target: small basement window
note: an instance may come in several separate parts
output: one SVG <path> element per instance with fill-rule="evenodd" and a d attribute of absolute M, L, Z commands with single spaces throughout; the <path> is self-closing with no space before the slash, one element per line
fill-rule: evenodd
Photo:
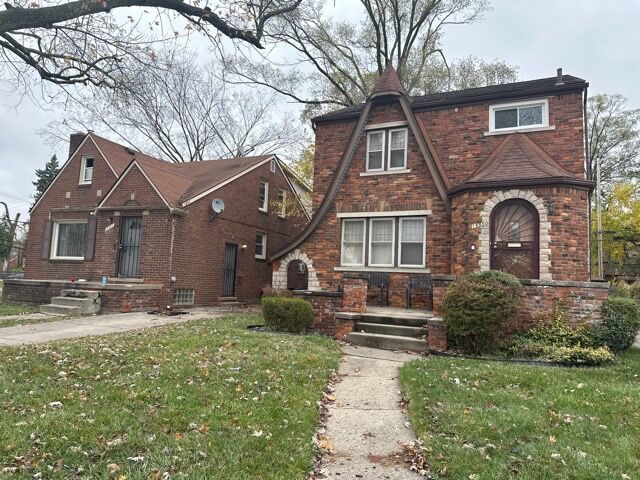
<path fill-rule="evenodd" d="M 176 289 L 174 295 L 174 305 L 193 305 L 195 297 L 195 289 Z"/>
<path fill-rule="evenodd" d="M 495 105 L 490 106 L 490 131 L 505 131 L 526 129 L 530 128 L 545 127 L 549 125 L 548 110 L 548 99 L 544 100 Z"/>
<path fill-rule="evenodd" d="M 81 167 L 80 178 L 79 184 L 84 185 L 88 185 L 92 183 L 93 169 L 94 163 L 94 159 L 90 157 L 82 157 Z"/>

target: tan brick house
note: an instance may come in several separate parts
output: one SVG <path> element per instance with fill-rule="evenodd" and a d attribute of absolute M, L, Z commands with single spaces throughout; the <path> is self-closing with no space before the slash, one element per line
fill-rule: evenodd
<path fill-rule="evenodd" d="M 589 198 L 593 185 L 586 170 L 585 104 L 588 84 L 584 80 L 568 75 L 523 82 L 416 97 L 408 97 L 393 68 L 389 67 L 378 81 L 366 103 L 315 117 L 316 146 L 312 220 L 299 237 L 273 254 L 273 286 L 287 287 L 291 262 L 304 263 L 308 271 L 308 287 L 326 312 L 341 308 L 338 301 L 322 296 L 324 292 L 348 291 L 344 287 L 366 274 L 387 277 L 390 306 L 406 307 L 408 283 L 425 276 L 432 287 L 432 298 L 422 298 L 437 317 L 446 286 L 456 275 L 493 268 L 510 272 L 522 279 L 524 287 L 520 316 L 523 324 L 551 308 L 555 299 L 567 299 L 575 321 L 596 319 L 607 285 L 591 281 L 589 261 L 590 223 Z M 326 313 L 330 326 L 324 329 L 336 333 L 336 318 Z"/>
<path fill-rule="evenodd" d="M 310 194 L 308 187 L 287 170 L 275 155 L 268 155 L 176 164 L 154 158 L 90 133 L 71 135 L 69 158 L 47 190 L 32 208 L 26 250 L 25 279 L 6 282 L 4 293 L 5 300 L 34 303 L 46 303 L 64 288 L 98 289 L 102 294 L 102 310 L 150 309 L 170 305 L 199 306 L 218 304 L 222 298 L 256 302 L 271 276 L 268 256 L 291 241 L 309 220 L 302 196 Z M 295 212 L 287 211 L 286 205 L 301 205 Z"/>

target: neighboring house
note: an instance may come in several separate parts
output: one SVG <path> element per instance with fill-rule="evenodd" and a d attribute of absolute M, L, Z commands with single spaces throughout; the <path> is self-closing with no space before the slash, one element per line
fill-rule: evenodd
<path fill-rule="evenodd" d="M 590 281 L 589 254 L 589 199 L 593 184 L 585 170 L 585 104 L 588 84 L 584 80 L 559 72 L 557 77 L 415 97 L 408 97 L 395 71 L 390 66 L 378 81 L 366 103 L 324 114 L 313 119 L 316 138 L 312 220 L 299 237 L 273 254 L 273 286 L 288 288 L 290 262 L 304 263 L 308 272 L 308 288 L 316 291 L 313 299 L 342 289 L 347 296 L 347 282 L 362 273 L 379 273 L 389 280 L 389 305 L 404 308 L 408 281 L 419 277 L 433 284 L 433 311 L 438 314 L 446 286 L 456 275 L 497 268 L 521 278 L 525 288 L 519 318 L 524 324 L 540 314 L 550 311 L 555 300 L 566 299 L 576 320 L 590 320 L 598 315 L 600 303 L 606 296 L 606 285 Z"/>
<path fill-rule="evenodd" d="M 103 310 L 158 308 L 168 305 L 214 305 L 229 297 L 244 301 L 256 301 L 260 296 L 262 288 L 270 282 L 269 255 L 291 241 L 308 221 L 308 213 L 299 207 L 293 216 L 277 202 L 283 198 L 289 200 L 283 205 L 302 204 L 299 196 L 310 193 L 295 177 L 288 175 L 276 155 L 268 155 L 176 164 L 156 159 L 91 133 L 71 135 L 69 158 L 47 190 L 32 208 L 26 250 L 25 280 L 7 286 L 4 297 L 16 301 L 47 302 L 49 297 L 59 295 L 61 289 L 70 287 L 65 282 L 73 281 L 76 287 L 101 289 Z M 107 277 L 107 286 L 101 286 L 102 278 Z"/>

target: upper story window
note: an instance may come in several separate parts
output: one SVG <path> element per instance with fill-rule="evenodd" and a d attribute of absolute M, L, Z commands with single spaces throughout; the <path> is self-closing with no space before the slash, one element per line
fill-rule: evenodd
<path fill-rule="evenodd" d="M 287 198 L 286 191 L 282 189 L 279 189 L 278 194 L 278 216 L 282 218 L 286 218 L 286 204 Z"/>
<path fill-rule="evenodd" d="M 495 105 L 490 106 L 490 132 L 511 131 L 531 129 L 549 126 L 548 102 L 547 98 L 542 100 L 529 101 Z"/>
<path fill-rule="evenodd" d="M 273 173 L 275 173 L 276 169 L 276 162 L 273 158 L 270 162 L 270 171 Z"/>
<path fill-rule="evenodd" d="M 79 184 L 84 185 L 88 185 L 92 183 L 94 159 L 90 157 L 83 157 L 81 163 L 80 177 Z"/>
<path fill-rule="evenodd" d="M 258 207 L 259 211 L 266 212 L 268 211 L 268 199 L 269 183 L 261 179 L 259 187 L 259 199 Z"/>
<path fill-rule="evenodd" d="M 398 128 L 394 129 L 369 131 L 367 137 L 367 147 L 366 172 L 380 172 L 406 169 L 407 161 L 407 128 Z"/>

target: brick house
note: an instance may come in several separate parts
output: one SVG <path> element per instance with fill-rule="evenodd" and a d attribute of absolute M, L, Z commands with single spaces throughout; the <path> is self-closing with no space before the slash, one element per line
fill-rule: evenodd
<path fill-rule="evenodd" d="M 297 235 L 308 221 L 303 197 L 311 191 L 273 155 L 268 155 L 176 164 L 160 160 L 90 133 L 71 135 L 69 158 L 47 190 L 32 208 L 26 251 L 25 279 L 6 282 L 4 300 L 45 304 L 63 288 L 97 289 L 101 291 L 103 310 L 149 309 L 170 305 L 206 306 L 218 304 L 221 298 L 236 298 L 240 301 L 256 301 L 270 280 L 269 254 L 283 247 Z"/>
<path fill-rule="evenodd" d="M 353 291 L 359 299 L 368 298 L 359 291 L 373 274 L 388 278 L 388 304 L 399 308 L 406 305 L 408 284 L 421 276 L 431 287 L 431 295 L 421 299 L 437 318 L 447 284 L 459 274 L 495 268 L 509 272 L 522 279 L 523 291 L 519 320 L 525 326 L 541 313 L 549 311 L 558 298 L 568 301 L 574 321 L 595 321 L 607 293 L 606 284 L 591 281 L 589 259 L 590 227 L 589 200 L 593 185 L 586 170 L 585 104 L 588 84 L 582 79 L 560 73 L 551 78 L 416 97 L 408 97 L 393 67 L 386 69 L 365 103 L 318 116 L 313 120 L 316 138 L 312 221 L 296 239 L 273 254 L 273 286 L 287 287 L 290 262 L 304 263 L 309 272 L 309 297 L 318 307 L 317 327 L 333 334 L 347 334 L 353 325 L 334 313 L 341 309 L 362 313 L 367 306 L 346 296 Z"/>

